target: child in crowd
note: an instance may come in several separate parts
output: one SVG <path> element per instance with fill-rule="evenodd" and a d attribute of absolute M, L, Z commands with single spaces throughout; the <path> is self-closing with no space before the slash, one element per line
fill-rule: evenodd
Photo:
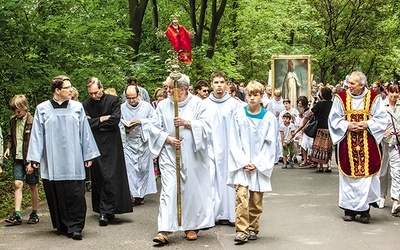
<path fill-rule="evenodd" d="M 288 112 L 283 114 L 282 118 L 282 122 L 280 125 L 279 130 L 281 138 L 283 151 L 283 164 L 282 168 L 286 170 L 288 163 L 293 167 L 293 163 L 290 159 L 294 158 L 293 157 L 295 152 L 294 147 L 294 143 L 290 138 L 293 134 L 295 130 L 295 126 L 294 125 L 291 121 L 292 119 L 292 115 Z M 287 158 L 288 156 L 289 154 L 289 159 Z"/>
<path fill-rule="evenodd" d="M 291 107 L 291 100 L 289 99 L 285 99 L 283 100 L 284 110 L 280 113 L 278 121 L 279 124 L 282 124 L 283 120 L 282 118 L 284 114 L 288 113 L 291 115 L 291 119 L 290 120 L 295 126 L 296 129 L 300 124 L 301 123 L 300 114 L 298 110 L 294 108 Z"/>
<path fill-rule="evenodd" d="M 282 98 L 282 91 L 278 89 L 277 88 L 274 92 L 274 96 L 268 104 L 266 108 L 270 111 L 278 118 L 281 112 L 285 110 L 285 109 Z"/>
<path fill-rule="evenodd" d="M 236 219 L 235 223 L 236 231 L 236 236 L 233 240 L 239 244 L 247 242 L 249 240 L 256 240 L 259 229 L 259 221 L 262 211 L 263 192 L 272 191 L 270 179 L 276 157 L 276 142 L 278 139 L 278 124 L 275 116 L 272 112 L 268 111 L 260 105 L 264 91 L 263 84 L 256 82 L 250 82 L 246 88 L 246 94 L 248 105 L 235 111 L 232 118 L 230 129 L 231 144 L 229 158 L 229 164 L 228 185 L 235 188 L 236 192 Z"/>
<path fill-rule="evenodd" d="M 15 192 L 14 190 L 15 206 L 15 213 L 4 221 L 16 225 L 20 225 L 22 222 L 21 206 L 24 177 L 26 181 L 30 188 L 32 207 L 32 211 L 28 220 L 28 224 L 35 224 L 39 222 L 39 217 L 37 213 L 38 203 L 38 193 L 39 173 L 39 169 L 33 168 L 33 166 L 26 160 L 30 137 L 31 130 L 33 122 L 33 116 L 28 112 L 29 106 L 26 97 L 23 95 L 15 95 L 10 102 L 10 107 L 14 114 L 10 119 L 9 139 L 7 148 L 4 154 L 4 158 L 9 160 L 10 154 L 13 160 L 13 169 Z"/>
<path fill-rule="evenodd" d="M 275 89 L 273 95 L 273 97 L 268 104 L 266 108 L 269 111 L 276 116 L 277 120 L 279 117 L 280 113 L 284 111 L 285 109 L 283 102 L 282 95 L 282 91 L 278 89 Z M 276 143 L 277 151 L 278 149 L 277 154 L 276 163 L 283 161 L 282 156 L 282 144 L 280 140 L 280 137 L 278 137 L 278 139 Z M 279 125 L 279 120 L 278 123 Z"/>
<path fill-rule="evenodd" d="M 278 121 L 278 124 L 282 124 L 283 123 L 283 119 L 282 119 L 284 114 L 288 113 L 291 115 L 291 119 L 290 120 L 293 125 L 294 123 L 294 128 L 297 129 L 300 125 L 302 120 L 301 120 L 299 111 L 296 109 L 291 107 L 291 100 L 289 99 L 285 99 L 284 98 L 283 103 L 285 110 L 280 113 Z M 293 154 L 293 158 L 288 158 L 294 163 L 298 163 L 298 161 L 295 153 Z M 297 140 L 293 140 L 294 144 L 295 151 L 296 151 L 296 143 L 298 142 Z"/>

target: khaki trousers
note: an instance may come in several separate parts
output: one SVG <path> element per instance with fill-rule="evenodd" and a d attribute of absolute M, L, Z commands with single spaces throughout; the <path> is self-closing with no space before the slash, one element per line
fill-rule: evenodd
<path fill-rule="evenodd" d="M 263 192 L 249 191 L 248 187 L 243 186 L 239 185 L 235 185 L 236 193 L 236 233 L 242 233 L 249 237 L 249 231 L 255 231 L 257 234 L 259 230 L 259 218 L 262 212 L 262 206 Z"/>

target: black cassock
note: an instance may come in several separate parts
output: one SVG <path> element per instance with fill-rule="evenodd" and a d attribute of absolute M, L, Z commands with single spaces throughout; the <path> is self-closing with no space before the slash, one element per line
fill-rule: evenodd
<path fill-rule="evenodd" d="M 89 122 L 99 150 L 102 155 L 95 159 L 91 167 L 92 187 L 92 204 L 94 212 L 108 214 L 118 214 L 132 212 L 132 206 L 127 176 L 123 149 L 119 126 L 121 113 L 120 108 L 120 103 L 118 97 L 102 93 L 104 95 L 97 101 L 90 98 L 85 100 L 83 104 L 86 113 L 89 117 Z M 111 115 L 108 120 L 100 123 L 100 116 Z"/>

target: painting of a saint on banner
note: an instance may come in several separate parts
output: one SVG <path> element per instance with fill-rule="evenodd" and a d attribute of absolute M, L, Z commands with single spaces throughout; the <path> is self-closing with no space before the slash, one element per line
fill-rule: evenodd
<path fill-rule="evenodd" d="M 278 89 L 282 90 L 282 98 L 291 100 L 292 107 L 295 107 L 297 102 L 297 98 L 302 95 L 310 99 L 311 95 L 311 56 L 297 55 L 282 55 L 278 56 L 273 56 L 271 66 L 271 84 L 273 90 Z"/>

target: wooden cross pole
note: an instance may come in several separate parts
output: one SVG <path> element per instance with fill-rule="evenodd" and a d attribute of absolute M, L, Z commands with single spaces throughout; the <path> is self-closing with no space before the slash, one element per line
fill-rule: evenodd
<path fill-rule="evenodd" d="M 178 148 L 175 153 L 176 157 L 176 165 L 177 197 L 177 211 L 178 225 L 180 226 L 182 225 L 182 221 L 181 192 L 181 179 L 180 168 L 181 170 L 180 163 L 180 156 L 181 158 L 180 148 Z M 179 99 L 178 92 L 179 88 L 178 87 L 178 81 L 181 77 L 181 73 L 178 71 L 179 67 L 178 65 L 172 65 L 172 73 L 171 71 L 170 76 L 174 81 L 174 93 L 173 97 L 174 101 L 174 112 L 175 118 L 179 117 L 178 106 Z M 175 126 L 175 135 L 176 139 L 180 140 L 179 130 L 179 126 Z"/>

